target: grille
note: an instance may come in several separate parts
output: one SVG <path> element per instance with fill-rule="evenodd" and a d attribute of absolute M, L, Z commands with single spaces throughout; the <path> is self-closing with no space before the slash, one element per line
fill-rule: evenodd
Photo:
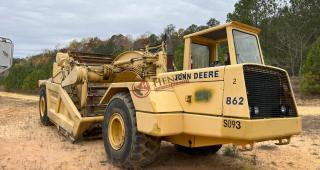
<path fill-rule="evenodd" d="M 289 81 L 284 71 L 273 68 L 261 66 L 251 65 L 244 65 L 243 67 L 248 100 L 250 111 L 250 115 L 252 119 L 266 118 L 285 117 L 293 117 L 297 116 L 297 113 L 294 102 L 289 84 Z"/>

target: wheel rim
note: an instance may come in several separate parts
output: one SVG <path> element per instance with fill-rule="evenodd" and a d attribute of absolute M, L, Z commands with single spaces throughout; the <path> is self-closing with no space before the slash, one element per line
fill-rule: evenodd
<path fill-rule="evenodd" d="M 124 122 L 122 116 L 118 113 L 113 113 L 109 121 L 108 128 L 108 137 L 111 145 L 113 149 L 118 150 L 123 146 L 125 137 L 125 129 Z"/>
<path fill-rule="evenodd" d="M 44 97 L 41 97 L 40 100 L 40 114 L 42 118 L 44 116 L 45 108 L 45 101 Z"/>

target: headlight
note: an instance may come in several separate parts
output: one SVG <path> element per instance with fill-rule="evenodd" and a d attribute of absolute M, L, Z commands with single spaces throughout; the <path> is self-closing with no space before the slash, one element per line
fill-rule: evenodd
<path fill-rule="evenodd" d="M 281 107 L 281 111 L 282 113 L 286 113 L 287 109 L 286 106 L 282 105 Z"/>
<path fill-rule="evenodd" d="M 293 113 L 293 109 L 289 106 L 282 105 L 281 108 L 281 112 L 282 114 L 291 115 Z"/>
<path fill-rule="evenodd" d="M 250 107 L 249 108 L 251 113 L 256 115 L 259 114 L 259 107 L 257 106 L 252 106 Z"/>
<path fill-rule="evenodd" d="M 254 106 L 254 113 L 255 115 L 259 114 L 259 107 L 258 106 Z"/>

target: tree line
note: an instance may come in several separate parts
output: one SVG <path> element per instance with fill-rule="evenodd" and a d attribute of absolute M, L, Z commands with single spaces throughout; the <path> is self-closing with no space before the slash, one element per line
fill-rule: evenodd
<path fill-rule="evenodd" d="M 291 76 L 299 76 L 301 80 L 301 90 L 305 93 L 320 94 L 320 58 L 320 27 L 320 0 L 239 0 L 234 6 L 234 11 L 227 14 L 227 21 L 239 21 L 262 29 L 260 40 L 266 63 L 268 64 L 286 69 Z M 182 69 L 183 59 L 183 36 L 195 32 L 220 24 L 215 18 L 212 18 L 202 25 L 191 24 L 188 28 L 178 28 L 172 24 L 165 27 L 163 33 L 159 34 L 149 33 L 142 34 L 138 38 L 134 39 L 129 35 L 118 34 L 104 40 L 96 37 L 85 38 L 79 41 L 75 40 L 69 43 L 66 49 L 76 51 L 89 52 L 116 55 L 128 50 L 138 50 L 143 48 L 147 45 L 152 46 L 158 45 L 164 40 L 165 34 L 171 37 L 173 52 L 173 61 L 175 66 L 178 70 Z M 2 85 L 7 89 L 17 89 L 32 90 L 37 88 L 37 80 L 48 78 L 52 72 L 52 63 L 55 59 L 55 55 L 58 49 L 53 50 L 47 50 L 40 54 L 22 59 L 15 59 L 14 66 L 5 77 L 0 78 L 0 85 Z"/>

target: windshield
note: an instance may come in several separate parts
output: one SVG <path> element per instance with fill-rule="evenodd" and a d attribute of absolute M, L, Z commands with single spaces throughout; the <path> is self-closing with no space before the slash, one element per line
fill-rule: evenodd
<path fill-rule="evenodd" d="M 234 41 L 235 46 L 235 50 L 237 58 L 237 62 L 238 64 L 243 63 L 256 63 L 261 64 L 261 60 L 260 53 L 258 45 L 257 37 L 254 35 L 242 32 L 237 30 L 233 30 Z"/>

